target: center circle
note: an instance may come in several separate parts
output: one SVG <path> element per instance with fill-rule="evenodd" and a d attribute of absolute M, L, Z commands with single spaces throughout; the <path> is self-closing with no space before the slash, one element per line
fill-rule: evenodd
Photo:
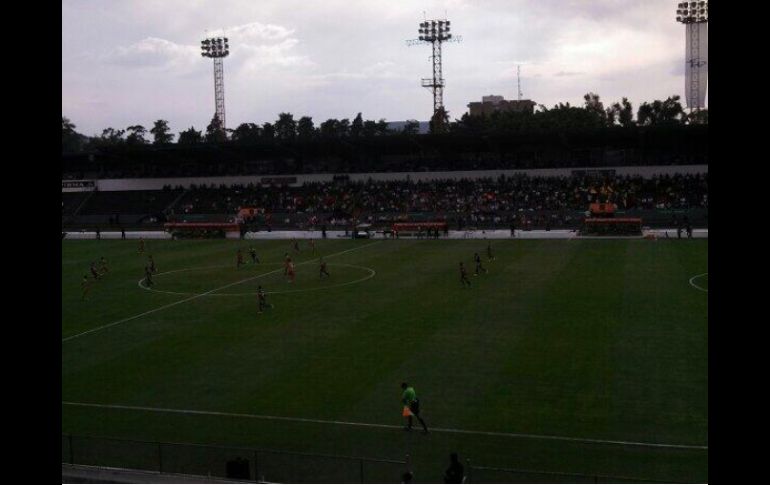
<path fill-rule="evenodd" d="M 183 296 L 223 296 L 227 297 L 238 296 L 256 296 L 257 285 L 262 285 L 267 295 L 316 291 L 346 286 L 361 283 L 374 277 L 376 273 L 373 269 L 363 266 L 341 263 L 326 263 L 331 275 L 322 279 L 320 275 L 320 267 L 301 263 L 295 265 L 295 283 L 290 283 L 284 274 L 283 263 L 262 263 L 255 265 L 248 263 L 241 269 L 236 270 L 233 265 L 226 265 L 186 268 L 157 273 L 153 277 L 154 287 L 147 287 L 143 278 L 137 282 L 139 288 L 148 291 Z M 190 274 L 197 272 L 206 272 L 197 278 L 188 278 L 182 283 L 198 287 L 190 291 L 175 291 L 158 288 L 160 281 L 162 285 L 166 275 Z M 220 292 L 220 290 L 234 289 L 239 286 L 250 286 L 253 291 L 243 292 Z M 255 274 L 249 274 L 249 270 L 255 267 L 268 270 Z M 231 282 L 233 273 L 241 277 Z M 178 281 L 171 284 L 172 288 L 180 286 Z M 340 282 L 340 274 L 344 280 Z M 221 271 L 226 268 L 230 271 Z"/>

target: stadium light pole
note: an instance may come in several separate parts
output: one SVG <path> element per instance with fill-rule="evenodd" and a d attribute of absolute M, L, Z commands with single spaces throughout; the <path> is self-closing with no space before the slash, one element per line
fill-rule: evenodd
<path fill-rule="evenodd" d="M 215 108 L 215 116 L 217 116 L 221 123 L 222 130 L 225 130 L 225 109 L 224 92 L 223 69 L 223 58 L 229 56 L 229 42 L 227 37 L 210 37 L 201 41 L 201 53 L 202 57 L 212 58 L 214 65 Z"/>
<path fill-rule="evenodd" d="M 686 26 L 686 56 L 685 65 L 686 69 L 685 84 L 687 106 L 695 113 L 705 106 L 705 96 L 707 88 L 708 64 L 708 0 L 681 2 L 677 5 L 676 20 Z"/>
<path fill-rule="evenodd" d="M 432 47 L 432 54 L 431 58 L 433 67 L 433 74 L 432 78 L 424 78 L 420 81 L 422 86 L 431 90 L 433 94 L 433 111 L 434 117 L 443 105 L 443 89 L 445 85 L 442 73 L 442 50 L 441 46 L 443 42 L 461 42 L 462 36 L 454 36 L 450 33 L 451 27 L 451 22 L 445 19 L 443 20 L 426 20 L 420 23 L 418 31 L 419 35 L 418 39 L 406 40 L 408 46 L 424 44 L 430 44 Z"/>

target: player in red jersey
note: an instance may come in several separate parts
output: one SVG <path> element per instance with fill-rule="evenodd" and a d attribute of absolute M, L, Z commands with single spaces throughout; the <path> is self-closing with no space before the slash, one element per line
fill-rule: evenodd
<path fill-rule="evenodd" d="M 102 256 L 100 259 L 100 266 L 99 270 L 101 275 L 107 274 L 109 271 L 107 264 L 107 260 Z"/>
<path fill-rule="evenodd" d="M 139 248 L 138 252 L 140 253 L 144 253 L 145 247 L 145 243 L 143 239 L 144 238 L 140 238 L 139 243 Z"/>
<path fill-rule="evenodd" d="M 92 262 L 90 267 L 90 271 L 94 279 L 97 280 L 100 278 L 100 274 L 97 269 L 96 264 L 96 262 Z"/>
<path fill-rule="evenodd" d="M 309 242 L 309 244 L 311 248 L 313 254 L 315 254 L 316 253 L 315 244 L 313 239 L 310 239 Z"/>
<path fill-rule="evenodd" d="M 295 266 L 293 262 L 289 261 L 287 267 L 287 274 L 289 278 L 289 283 L 294 283 L 295 281 Z"/>
<path fill-rule="evenodd" d="M 285 253 L 284 268 L 284 275 L 287 275 L 288 273 L 289 264 L 292 262 L 291 258 L 288 253 Z"/>

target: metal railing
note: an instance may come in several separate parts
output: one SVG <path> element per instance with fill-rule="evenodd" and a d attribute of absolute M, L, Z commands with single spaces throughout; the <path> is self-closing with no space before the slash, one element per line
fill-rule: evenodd
<path fill-rule="evenodd" d="M 62 434 L 62 463 L 153 471 L 161 473 L 194 475 L 259 482 L 304 483 L 397 483 L 408 466 L 406 461 L 308 453 L 238 447 L 181 443 L 155 442 Z M 240 463 L 243 474 L 233 475 L 231 466 L 234 461 Z"/>

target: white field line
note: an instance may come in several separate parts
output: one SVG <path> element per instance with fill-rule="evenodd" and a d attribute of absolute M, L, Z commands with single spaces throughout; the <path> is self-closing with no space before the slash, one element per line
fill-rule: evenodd
<path fill-rule="evenodd" d="M 403 426 L 316 419 L 233 413 L 163 408 L 107 404 L 85 403 L 66 401 L 62 401 L 62 405 L 73 406 L 148 412 L 231 417 L 240 418 L 322 424 L 353 426 L 369 428 L 394 429 L 403 430 Z M 610 440 L 544 435 L 463 430 L 448 428 L 430 428 L 431 432 L 477 435 L 562 441 L 614 445 L 659 448 L 670 448 L 694 450 L 708 450 L 708 446 L 641 442 Z"/>
<path fill-rule="evenodd" d="M 329 266 L 346 266 L 365 270 L 369 273 L 367 276 L 351 281 L 323 287 L 292 290 L 275 291 L 265 292 L 266 295 L 293 293 L 316 291 L 341 287 L 350 285 L 362 282 L 372 278 L 376 275 L 375 270 L 367 267 L 342 263 L 329 263 Z M 146 279 L 142 278 L 137 283 L 139 288 L 148 291 L 183 296 L 197 295 L 196 293 L 184 292 L 178 292 L 149 288 L 141 283 Z M 231 267 L 231 265 L 222 265 L 218 266 L 180 269 L 155 274 L 159 276 L 173 273 L 225 267 Z M 256 292 L 236 293 L 223 293 L 207 295 L 216 297 L 221 296 L 256 296 Z M 259 263 L 266 265 L 282 265 L 282 263 Z"/>
<path fill-rule="evenodd" d="M 699 290 L 704 292 L 708 292 L 708 289 L 705 289 L 697 285 L 693 282 L 695 279 L 703 276 L 708 275 L 708 272 L 693 276 L 689 281 L 689 284 L 695 288 Z"/>
<path fill-rule="evenodd" d="M 154 313 L 207 295 L 230 287 L 265 276 L 281 271 L 281 267 L 280 269 L 257 275 L 222 286 L 206 292 L 189 297 L 142 313 L 83 332 L 61 339 L 64 342 L 92 333 L 106 329 L 122 323 L 136 319 L 146 315 Z M 359 246 L 326 256 L 326 258 L 329 258 L 374 245 L 382 241 L 377 241 L 363 246 Z M 297 264 L 297 266 L 311 262 L 316 260 L 312 259 Z"/>

